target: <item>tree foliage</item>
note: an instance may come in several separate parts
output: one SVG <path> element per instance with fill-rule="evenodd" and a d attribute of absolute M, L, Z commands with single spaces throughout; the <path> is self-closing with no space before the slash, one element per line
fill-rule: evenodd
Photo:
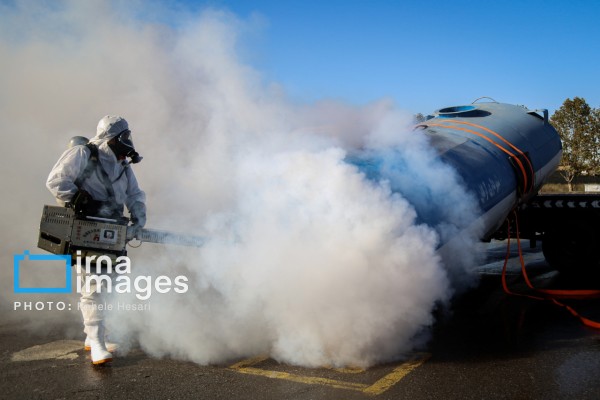
<path fill-rule="evenodd" d="M 569 185 L 569 190 L 572 190 L 572 181 L 575 176 L 583 174 L 600 174 L 600 110 L 591 108 L 583 98 L 576 97 L 572 100 L 567 98 L 562 106 L 552 115 L 551 122 L 560 135 L 563 145 L 563 151 L 561 163 L 561 173 Z"/>

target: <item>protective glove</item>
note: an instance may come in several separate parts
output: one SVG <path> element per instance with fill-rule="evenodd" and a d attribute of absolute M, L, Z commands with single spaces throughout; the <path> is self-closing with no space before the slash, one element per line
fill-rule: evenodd
<path fill-rule="evenodd" d="M 136 232 L 140 229 L 144 227 L 146 223 L 146 207 L 144 203 L 140 202 L 135 202 L 129 210 L 131 215 L 131 220 L 133 224 L 134 232 Z"/>
<path fill-rule="evenodd" d="M 76 213 L 80 213 L 84 212 L 91 203 L 92 203 L 93 199 L 89 193 L 84 190 L 78 190 L 72 198 L 70 202 L 66 204 L 66 206 L 73 209 Z"/>

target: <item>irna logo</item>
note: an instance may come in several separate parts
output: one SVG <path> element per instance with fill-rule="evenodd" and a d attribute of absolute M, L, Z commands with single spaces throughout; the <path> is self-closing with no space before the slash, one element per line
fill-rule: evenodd
<path fill-rule="evenodd" d="M 57 293 L 72 293 L 71 264 L 72 259 L 70 255 L 37 255 L 31 254 L 27 249 L 21 254 L 16 254 L 13 259 L 14 265 L 14 293 L 34 293 L 38 294 Z M 60 266 L 64 265 L 64 286 L 54 287 L 24 287 L 21 283 L 21 272 L 25 262 L 30 261 L 26 264 L 36 264 L 40 266 L 47 265 L 48 262 L 59 262 Z M 32 270 L 27 272 L 34 273 Z"/>
<path fill-rule="evenodd" d="M 76 293 L 89 292 L 93 286 L 100 293 L 134 293 L 139 300 L 148 300 L 154 291 L 163 294 L 172 291 L 176 293 L 186 293 L 188 289 L 188 278 L 182 274 L 174 278 L 163 275 L 154 278 L 148 275 L 131 276 L 131 259 L 126 256 L 117 257 L 115 266 L 111 257 L 106 255 L 81 257 L 81 252 L 78 250 L 74 265 L 78 278 L 76 288 Z M 71 271 L 72 259 L 70 255 L 33 255 L 27 249 L 21 254 L 14 255 L 14 293 L 35 293 L 39 294 L 56 293 L 72 293 L 72 276 Z M 64 286 L 38 287 L 29 287 L 21 284 L 25 261 L 28 261 L 27 270 L 28 274 L 35 274 L 36 267 L 30 264 L 36 264 L 40 266 L 47 265 L 48 261 L 60 262 L 60 269 L 64 272 Z M 62 271 L 59 280 L 63 276 Z"/>

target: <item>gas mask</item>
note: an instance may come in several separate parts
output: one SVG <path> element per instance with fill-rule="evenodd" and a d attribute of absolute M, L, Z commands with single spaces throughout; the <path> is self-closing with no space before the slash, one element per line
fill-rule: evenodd
<path fill-rule="evenodd" d="M 117 135 L 109 146 L 114 153 L 118 158 L 123 157 L 127 157 L 131 158 L 131 163 L 138 163 L 143 159 L 135 150 L 131 137 L 131 130 L 125 130 Z"/>

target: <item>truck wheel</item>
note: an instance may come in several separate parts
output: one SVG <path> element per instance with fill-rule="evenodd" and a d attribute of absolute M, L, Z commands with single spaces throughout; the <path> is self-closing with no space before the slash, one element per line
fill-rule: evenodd
<path fill-rule="evenodd" d="M 582 274 L 596 273 L 600 272 L 600 254 L 598 251 L 599 240 L 597 235 L 590 229 L 583 228 L 577 224 L 568 224 L 559 229 L 545 232 L 542 238 L 542 251 L 547 262 L 554 268 L 563 273 L 574 274 Z"/>

